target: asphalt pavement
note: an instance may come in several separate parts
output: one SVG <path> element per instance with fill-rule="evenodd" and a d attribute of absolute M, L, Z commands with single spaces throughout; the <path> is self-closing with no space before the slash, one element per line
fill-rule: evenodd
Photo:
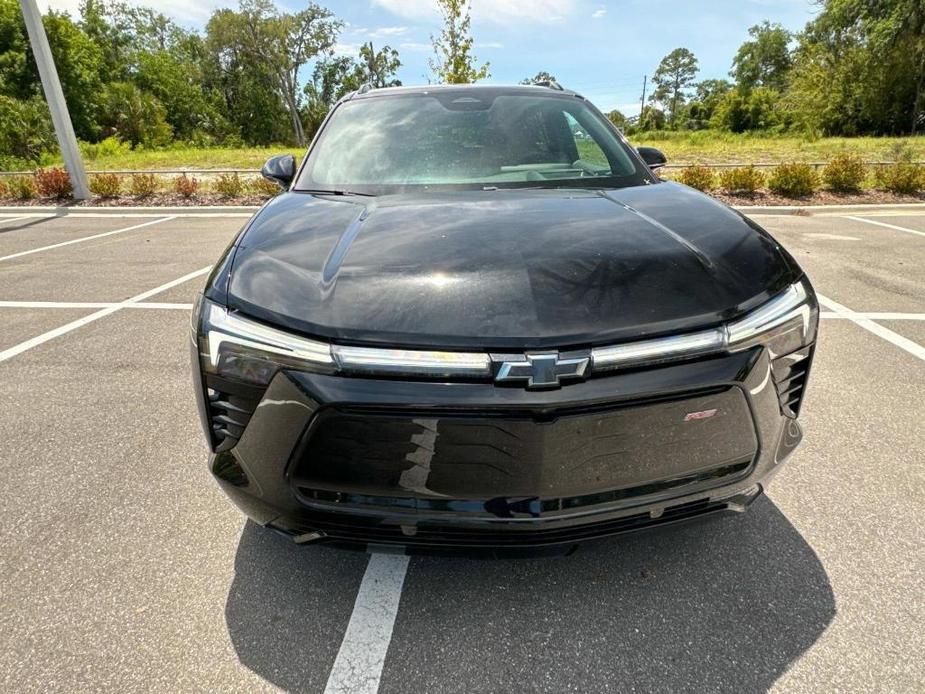
<path fill-rule="evenodd" d="M 116 215 L 78 211 L 62 216 L 0 210 L 0 690 L 7 692 L 141 691 L 590 692 L 925 692 L 925 219 L 925 209 L 755 216 L 804 266 L 824 302 L 820 341 L 803 413 L 804 443 L 750 512 L 603 541 L 565 557 L 495 561 L 374 555 L 294 544 L 243 519 L 210 478 L 190 382 L 187 350 L 189 309 L 209 267 L 246 221 L 246 213 L 186 216 L 147 210 Z"/>

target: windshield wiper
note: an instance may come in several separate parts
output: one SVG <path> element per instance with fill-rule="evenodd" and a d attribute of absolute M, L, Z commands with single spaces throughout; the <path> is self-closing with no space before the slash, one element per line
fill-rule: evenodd
<path fill-rule="evenodd" d="M 318 195 L 352 196 L 375 197 L 377 195 L 370 193 L 360 192 L 343 189 L 301 189 L 297 192 L 303 192 Z"/>

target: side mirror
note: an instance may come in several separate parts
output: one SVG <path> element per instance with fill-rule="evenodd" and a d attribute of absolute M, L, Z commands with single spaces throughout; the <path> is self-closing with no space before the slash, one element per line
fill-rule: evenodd
<path fill-rule="evenodd" d="M 638 147 L 637 151 L 645 163 L 654 171 L 666 165 L 668 161 L 666 156 L 658 149 L 650 147 Z"/>
<path fill-rule="evenodd" d="M 261 175 L 265 178 L 272 181 L 284 188 L 288 188 L 295 177 L 296 167 L 294 155 L 288 154 L 286 155 L 280 155 L 270 158 L 264 165 L 261 170 Z"/>

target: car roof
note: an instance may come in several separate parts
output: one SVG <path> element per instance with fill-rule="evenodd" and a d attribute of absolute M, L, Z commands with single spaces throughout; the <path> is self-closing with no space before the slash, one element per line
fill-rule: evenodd
<path fill-rule="evenodd" d="M 467 84 L 437 84 L 376 88 L 372 88 L 367 85 L 347 96 L 346 99 L 362 99 L 396 95 L 426 95 L 437 91 L 447 93 L 458 92 L 472 94 L 483 94 L 487 96 L 514 95 L 536 95 L 541 92 L 545 95 L 584 98 L 576 92 L 565 89 L 553 82 L 555 86 L 539 85 L 489 85 Z"/>

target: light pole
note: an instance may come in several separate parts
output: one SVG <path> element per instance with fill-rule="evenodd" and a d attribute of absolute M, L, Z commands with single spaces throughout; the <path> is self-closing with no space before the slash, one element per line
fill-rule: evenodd
<path fill-rule="evenodd" d="M 26 27 L 60 148 L 72 185 L 74 198 L 78 200 L 90 199 L 90 194 L 86 174 L 67 107 L 40 14 L 35 0 L 20 0 Z"/>

